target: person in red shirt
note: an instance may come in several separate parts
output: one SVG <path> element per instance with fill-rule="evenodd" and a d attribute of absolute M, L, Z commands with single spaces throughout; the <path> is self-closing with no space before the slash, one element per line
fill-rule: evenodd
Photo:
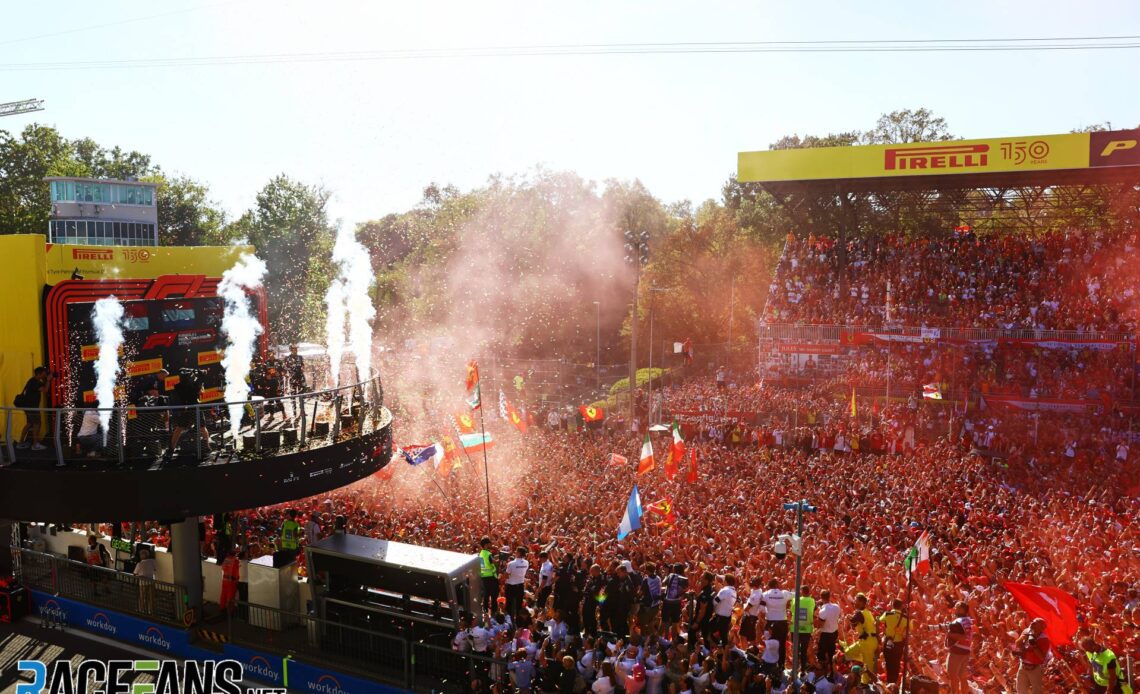
<path fill-rule="evenodd" d="M 1013 652 L 1019 659 L 1020 663 L 1016 680 L 1017 694 L 1043 694 L 1044 690 L 1043 679 L 1045 664 L 1051 657 L 1051 642 L 1045 634 L 1046 622 L 1041 618 L 1035 618 L 1030 625 L 1017 639 Z"/>
<path fill-rule="evenodd" d="M 240 566 L 238 558 L 238 549 L 234 548 L 222 563 L 222 580 L 219 603 L 222 610 L 229 610 L 233 608 L 238 592 L 238 585 L 240 578 Z"/>

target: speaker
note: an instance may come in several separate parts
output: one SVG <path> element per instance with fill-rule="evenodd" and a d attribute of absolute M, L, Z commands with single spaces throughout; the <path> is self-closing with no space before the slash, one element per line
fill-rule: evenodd
<path fill-rule="evenodd" d="M 909 677 L 909 690 L 910 694 L 939 694 L 940 688 L 938 682 L 922 676 Z"/>

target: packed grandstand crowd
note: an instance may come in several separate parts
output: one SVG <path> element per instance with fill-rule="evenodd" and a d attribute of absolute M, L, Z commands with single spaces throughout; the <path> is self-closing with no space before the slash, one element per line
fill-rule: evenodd
<path fill-rule="evenodd" d="M 504 664 L 470 673 L 482 686 L 553 691 L 637 692 L 767 691 L 784 673 L 769 660 L 791 648 L 765 636 L 765 619 L 746 620 L 749 585 L 793 589 L 795 562 L 773 554 L 774 538 L 794 528 L 783 503 L 806 498 L 819 509 L 804 520 L 804 583 L 818 603 L 825 589 L 840 609 L 839 648 L 860 641 L 848 621 L 861 594 L 877 618 L 907 594 L 903 559 L 922 531 L 930 537 L 932 570 L 913 585 L 908 642 L 911 672 L 948 683 L 946 634 L 927 627 L 950 622 L 957 602 L 966 602 L 975 630 L 967 680 L 976 692 L 1014 692 L 1019 665 L 1014 643 L 1031 622 L 1002 584 L 1007 581 L 1059 587 L 1079 600 L 1080 632 L 1072 644 L 1053 644 L 1045 691 L 1089 691 L 1080 639 L 1091 635 L 1124 659 L 1140 659 L 1140 477 L 1135 473 L 1132 346 L 1102 350 L 990 342 L 962 345 L 933 341 L 861 345 L 816 379 L 804 377 L 814 366 L 777 360 L 758 368 L 682 374 L 656 392 L 663 421 L 676 420 L 696 461 L 696 480 L 689 479 L 688 458 L 672 480 L 663 468 L 670 432 L 655 433 L 659 462 L 649 473 L 635 472 L 642 436 L 613 411 L 601 428 L 535 411 L 525 436 L 488 417 L 498 444 L 488 452 L 492 516 L 488 525 L 481 455 L 465 456 L 445 480 L 394 457 L 388 471 L 336 493 L 238 514 L 235 527 L 250 557 L 270 552 L 287 508 L 294 508 L 328 534 L 339 524 L 349 532 L 474 553 L 485 535 L 511 559 L 521 546 L 529 564 L 522 607 L 499 602 L 471 623 L 456 644 L 502 656 Z M 1122 331 L 1135 327 L 1129 235 L 1059 235 L 1032 238 L 963 236 L 914 244 L 895 238 L 851 240 L 847 253 L 849 294 L 841 294 L 835 240 L 820 236 L 788 242 L 768 303 L 768 321 L 883 326 L 887 279 L 892 281 L 892 313 L 910 325 Z M 885 657 L 859 664 L 858 649 L 827 662 L 818 627 L 806 652 L 816 691 L 849 691 L 847 683 L 887 678 Z M 626 577 L 675 574 L 688 579 L 676 623 L 657 608 L 642 610 L 640 585 Z M 647 514 L 644 526 L 619 542 L 616 531 L 634 482 L 645 505 L 667 499 L 674 516 Z M 986 406 L 986 395 L 1086 400 L 1090 406 L 1071 411 L 1042 411 Z M 718 593 L 732 576 L 739 601 L 725 622 L 713 622 L 703 592 L 706 573 Z M 938 384 L 946 399 L 922 398 L 926 383 Z M 509 627 L 491 612 L 513 612 Z M 413 413 L 395 401 L 398 419 Z"/>

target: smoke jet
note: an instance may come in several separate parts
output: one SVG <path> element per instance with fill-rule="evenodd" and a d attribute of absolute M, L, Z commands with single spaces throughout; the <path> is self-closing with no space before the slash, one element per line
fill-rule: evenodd
<path fill-rule="evenodd" d="M 326 296 L 328 315 L 326 326 L 328 331 L 328 346 L 334 384 L 339 385 L 339 366 L 341 354 L 333 355 L 334 345 L 338 339 L 341 351 L 344 343 L 345 311 L 348 318 L 348 345 L 354 354 L 358 382 L 365 380 L 371 375 L 372 323 L 376 313 L 370 293 L 374 278 L 368 251 L 355 237 L 355 232 L 342 225 L 338 230 L 332 254 L 332 261 L 339 266 L 339 276 L 330 287 Z"/>
<path fill-rule="evenodd" d="M 345 287 L 340 279 L 334 279 L 326 292 L 325 299 L 327 309 L 326 314 L 326 350 L 329 357 L 330 376 L 334 388 L 339 387 L 340 368 L 346 341 L 346 306 Z"/>
<path fill-rule="evenodd" d="M 95 364 L 96 380 L 95 392 L 99 411 L 100 426 L 103 434 L 103 445 L 106 447 L 112 413 L 110 409 L 115 406 L 115 389 L 117 378 L 121 369 L 119 362 L 119 352 L 124 340 L 123 325 L 124 307 L 114 295 L 97 300 L 91 313 L 98 344 L 98 356 Z"/>
<path fill-rule="evenodd" d="M 236 441 L 239 432 L 244 402 L 248 400 L 249 392 L 246 380 L 249 375 L 256 347 L 256 341 L 263 329 L 260 323 L 251 313 L 248 291 L 259 288 L 266 271 L 266 263 L 253 255 L 244 252 L 234 266 L 225 272 L 218 286 L 218 293 L 224 300 L 225 305 L 221 329 L 226 338 L 225 355 L 221 363 L 225 374 L 225 386 L 224 397 L 228 405 L 231 433 Z"/>

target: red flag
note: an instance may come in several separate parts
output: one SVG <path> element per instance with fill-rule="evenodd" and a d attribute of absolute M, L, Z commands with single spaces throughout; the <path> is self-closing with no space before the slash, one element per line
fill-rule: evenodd
<path fill-rule="evenodd" d="M 479 375 L 477 363 L 475 360 L 470 360 L 467 365 L 467 370 L 465 382 L 466 389 L 468 392 L 472 391 L 479 382 Z"/>
<path fill-rule="evenodd" d="M 473 418 L 469 413 L 462 413 L 454 415 L 454 420 L 457 428 L 460 434 L 469 434 L 475 432 L 475 428 Z"/>
<path fill-rule="evenodd" d="M 1057 588 L 1010 582 L 1003 582 L 1003 587 L 1010 591 L 1022 607 L 1030 616 L 1044 619 L 1046 623 L 1046 634 L 1054 646 L 1070 643 L 1078 630 L 1077 611 L 1078 601 L 1074 596 Z"/>
<path fill-rule="evenodd" d="M 692 364 L 694 357 L 693 352 L 693 348 L 691 339 L 686 339 L 683 343 L 682 349 L 684 356 L 686 365 Z"/>
<path fill-rule="evenodd" d="M 508 404 L 508 420 L 519 430 L 521 434 L 526 434 L 527 430 L 527 423 L 525 418 L 521 416 L 517 410 L 513 406 Z"/>
<path fill-rule="evenodd" d="M 676 515 L 671 500 L 667 497 L 659 501 L 645 507 L 644 511 L 661 516 L 661 520 L 654 524 L 669 527 L 674 525 L 676 521 Z"/>
<path fill-rule="evenodd" d="M 621 455 L 616 453 L 611 453 L 610 459 L 610 463 L 614 465 L 620 466 L 624 466 L 628 465 L 628 459 L 624 456 Z"/>
<path fill-rule="evenodd" d="M 696 483 L 698 478 L 697 475 L 697 452 L 696 448 L 690 448 L 690 455 L 689 468 L 686 482 L 691 483 Z"/>
<path fill-rule="evenodd" d="M 604 420 L 605 415 L 603 409 L 595 407 L 582 405 L 579 409 L 585 423 Z"/>
<path fill-rule="evenodd" d="M 670 482 L 674 479 L 678 471 L 680 460 L 674 456 L 674 450 L 676 449 L 671 448 L 668 453 L 664 465 L 666 477 Z"/>

